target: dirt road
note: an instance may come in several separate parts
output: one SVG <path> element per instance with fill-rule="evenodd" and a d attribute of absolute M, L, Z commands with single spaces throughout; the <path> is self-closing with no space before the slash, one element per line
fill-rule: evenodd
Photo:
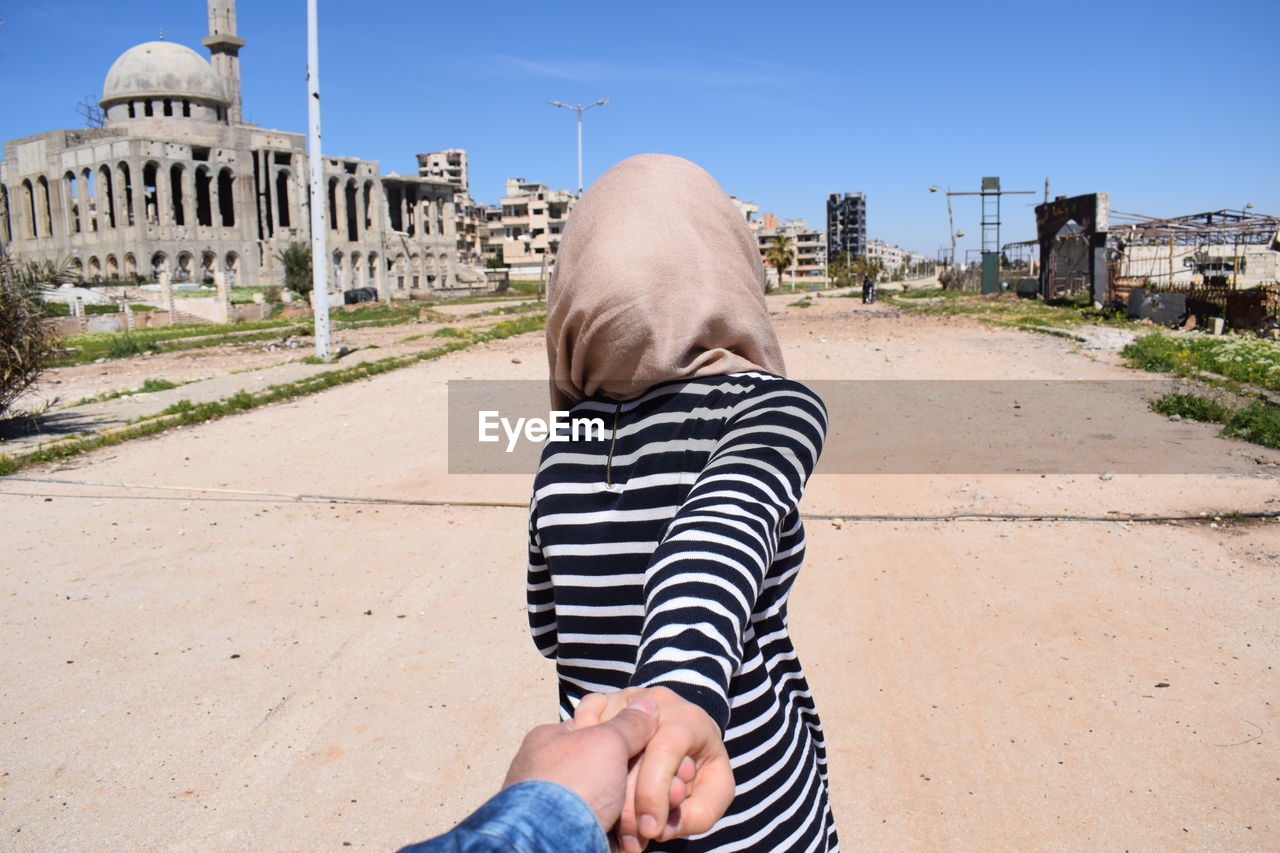
<path fill-rule="evenodd" d="M 12 850 L 387 850 L 445 829 L 492 793 L 524 729 L 554 716 L 554 673 L 529 642 L 523 616 L 524 514 L 519 508 L 408 505 L 394 500 L 526 501 L 528 476 L 449 474 L 442 444 L 449 378 L 541 378 L 546 363 L 536 334 L 490 344 L 292 402 L 122 445 L 0 481 L 4 525 L 0 587 L 6 653 L 0 666 L 0 823 Z M 1213 427 L 1158 418 L 1135 392 L 1091 413 L 1117 441 L 1136 432 L 1197 460 L 1198 474 L 817 474 L 805 500 L 811 545 L 790 609 L 793 631 L 827 729 L 833 805 L 846 850 L 1272 850 L 1280 848 L 1280 620 L 1280 523 L 1201 520 L 1167 525 L 1085 521 L 867 521 L 857 515 L 919 516 L 963 512 L 1094 515 L 1277 510 L 1280 480 L 1275 454 L 1215 437 Z M 891 307 L 824 298 L 804 310 L 772 297 L 791 375 L 804 379 L 1104 379 L 1130 375 L 1104 355 L 1081 354 L 1063 339 L 897 315 Z"/>

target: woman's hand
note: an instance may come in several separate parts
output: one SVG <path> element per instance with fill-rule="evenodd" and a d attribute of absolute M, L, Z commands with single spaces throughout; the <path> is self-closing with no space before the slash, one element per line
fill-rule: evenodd
<path fill-rule="evenodd" d="M 575 726 L 581 728 L 609 720 L 633 702 L 648 698 L 658 709 L 658 729 L 631 770 L 627 784 L 635 788 L 624 807 L 616 830 L 624 853 L 639 853 L 650 839 L 663 841 L 707 832 L 726 811 L 734 796 L 734 777 L 719 728 L 706 712 L 666 687 L 634 687 L 606 695 L 592 693 L 581 700 L 574 714 Z"/>

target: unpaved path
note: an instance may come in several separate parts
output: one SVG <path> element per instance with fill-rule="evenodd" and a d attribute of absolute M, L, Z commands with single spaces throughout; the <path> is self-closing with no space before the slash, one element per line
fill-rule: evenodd
<path fill-rule="evenodd" d="M 527 499 L 527 475 L 449 475 L 443 445 L 448 378 L 542 378 L 546 361 L 537 335 L 500 341 L 316 395 L 106 450 L 0 481 L 4 525 L 0 587 L 6 653 L 0 666 L 0 820 L 8 849 L 385 850 L 445 829 L 493 791 L 524 729 L 554 716 L 554 673 L 528 642 L 523 613 L 524 517 L 521 509 L 288 500 L 282 494 L 515 502 Z M 1279 797 L 1280 522 L 1128 524 L 1075 521 L 861 521 L 857 514 L 922 515 L 969 511 L 1086 514 L 1277 509 L 1276 455 L 1216 437 L 1211 426 L 1164 421 L 1135 396 L 1090 414 L 1116 435 L 1136 431 L 1215 466 L 1201 475 L 994 474 L 816 475 L 804 502 L 811 519 L 809 560 L 794 594 L 790 621 L 826 725 L 834 812 L 847 850 L 1276 850 L 1280 845 Z M 789 295 L 772 299 L 791 374 L 803 379 L 1108 379 L 1123 372 L 1058 338 L 899 316 L 891 307 L 823 297 L 811 309 L 788 308 Z"/>

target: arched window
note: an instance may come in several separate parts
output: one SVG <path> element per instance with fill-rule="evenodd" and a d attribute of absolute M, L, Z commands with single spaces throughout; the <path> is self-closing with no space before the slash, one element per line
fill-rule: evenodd
<path fill-rule="evenodd" d="M 114 184 L 109 166 L 103 164 L 99 171 L 99 178 L 101 182 L 101 188 L 105 198 L 106 217 L 105 224 L 114 229 L 117 225 L 115 212 L 114 195 Z"/>
<path fill-rule="evenodd" d="M 124 255 L 124 269 L 123 271 L 125 280 L 134 281 L 138 281 L 138 273 L 136 259 L 132 253 Z"/>
<path fill-rule="evenodd" d="M 163 275 L 167 272 L 168 267 L 166 254 L 157 251 L 150 259 L 151 271 L 152 278 L 159 281 Z"/>
<path fill-rule="evenodd" d="M 239 257 L 237 253 L 233 252 L 228 252 L 225 257 L 225 268 L 227 275 L 227 287 L 234 287 L 238 285 L 239 262 Z"/>
<path fill-rule="evenodd" d="M 358 223 L 359 211 L 357 203 L 358 199 L 357 185 L 354 179 L 350 179 L 347 183 L 345 189 L 346 233 L 348 240 L 353 241 L 358 240 Z"/>
<path fill-rule="evenodd" d="M 123 217 L 125 226 L 133 226 L 135 219 L 134 214 L 133 191 L 131 171 L 127 163 L 123 162 L 118 163 L 117 170 L 119 175 L 123 193 L 123 203 L 125 216 Z"/>
<path fill-rule="evenodd" d="M 79 196 L 79 182 L 76 175 L 73 171 L 67 171 L 64 176 L 64 189 L 68 214 L 68 233 L 81 233 L 82 229 L 81 222 L 81 214 L 82 208 L 86 207 Z"/>
<path fill-rule="evenodd" d="M 211 195 L 211 186 L 212 180 L 208 166 L 199 166 L 196 172 L 195 188 L 196 200 L 196 221 L 199 226 L 212 226 L 213 222 Z"/>
<path fill-rule="evenodd" d="M 171 205 L 171 213 L 173 224 L 180 226 L 185 226 L 185 200 L 183 192 L 183 181 L 185 174 L 185 168 L 180 164 L 175 164 L 170 167 L 169 182 L 169 197 Z"/>
<path fill-rule="evenodd" d="M 289 196 L 290 174 L 287 170 L 282 170 L 277 173 L 276 182 L 277 222 L 281 228 L 291 227 L 290 216 L 290 201 Z"/>
<path fill-rule="evenodd" d="M 218 174 L 218 195 L 220 219 L 223 227 L 235 227 L 235 200 L 233 175 L 230 169 L 224 168 Z"/>
<path fill-rule="evenodd" d="M 53 236 L 51 201 L 48 180 L 42 175 L 37 180 L 42 204 L 40 225 L 42 229 L 43 236 Z"/>
<path fill-rule="evenodd" d="M 149 224 L 161 224 L 158 195 L 159 165 L 153 161 L 145 164 L 143 168 L 143 199 L 144 221 Z"/>
<path fill-rule="evenodd" d="M 329 219 L 329 229 L 334 230 L 338 229 L 337 204 L 337 191 L 338 181 L 336 177 L 331 177 L 328 183 Z"/>
<path fill-rule="evenodd" d="M 153 117 L 153 105 L 151 99 L 144 100 L 144 115 L 147 117 Z"/>
<path fill-rule="evenodd" d="M 163 100 L 163 116 L 170 117 L 173 115 L 172 102 L 168 97 Z"/>
<path fill-rule="evenodd" d="M 132 119 L 136 117 L 136 110 L 134 102 L 130 101 L 127 105 L 128 111 L 128 118 Z"/>
<path fill-rule="evenodd" d="M 84 230 L 95 233 L 99 228 L 97 214 L 98 201 L 95 191 L 94 171 L 86 167 L 81 173 L 83 190 L 82 207 L 81 214 L 84 224 Z"/>
<path fill-rule="evenodd" d="M 182 104 L 182 113 L 183 117 L 189 118 L 191 115 L 191 108 L 189 99 L 183 99 Z"/>
<path fill-rule="evenodd" d="M 101 265 L 99 259 L 95 256 L 91 256 L 88 262 L 88 281 L 95 283 L 101 281 Z"/>
<path fill-rule="evenodd" d="M 7 246 L 12 240 L 12 229 L 10 213 L 10 202 L 9 193 L 7 187 L 0 183 L 0 238 Z"/>
<path fill-rule="evenodd" d="M 117 258 L 113 255 L 106 256 L 106 276 L 109 281 L 119 281 L 119 268 Z"/>

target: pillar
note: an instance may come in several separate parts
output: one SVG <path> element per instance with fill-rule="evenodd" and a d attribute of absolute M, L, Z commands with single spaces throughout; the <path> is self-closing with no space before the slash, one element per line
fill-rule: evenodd
<path fill-rule="evenodd" d="M 182 199 L 185 227 L 192 228 L 197 225 L 198 207 L 195 191 L 195 171 L 194 164 L 188 164 L 183 168 L 181 177 Z"/>
<path fill-rule="evenodd" d="M 218 313 L 223 323 L 231 323 L 231 310 L 232 310 L 230 290 L 227 279 L 226 272 L 220 260 L 215 261 L 213 273 L 215 286 L 217 290 L 216 298 L 218 305 Z"/>
<path fill-rule="evenodd" d="M 165 266 L 158 276 L 161 290 L 163 308 L 170 313 L 171 323 L 173 322 L 173 316 L 176 312 L 170 271 L 166 260 Z"/>
<path fill-rule="evenodd" d="M 172 226 L 174 222 L 170 192 L 168 185 L 169 179 L 169 170 L 165 165 L 157 162 L 156 177 L 156 191 L 157 223 L 161 226 Z"/>

